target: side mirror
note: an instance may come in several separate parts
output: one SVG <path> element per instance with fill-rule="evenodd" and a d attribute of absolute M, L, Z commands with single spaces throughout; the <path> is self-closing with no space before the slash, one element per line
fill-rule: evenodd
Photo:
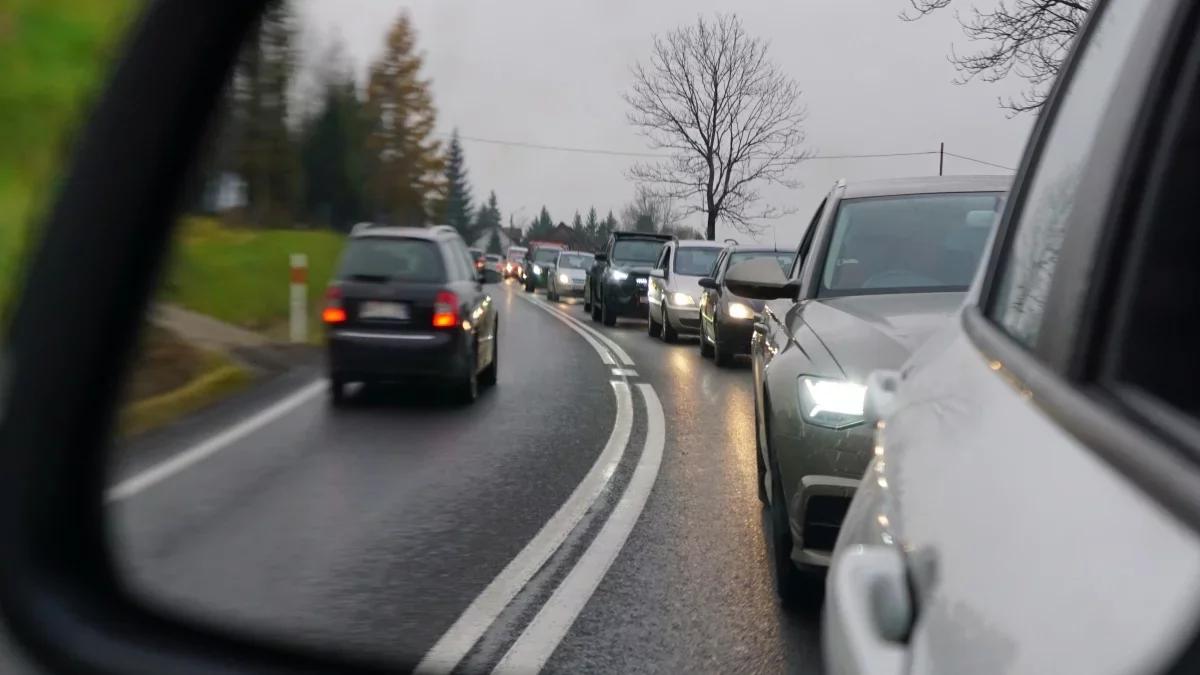
<path fill-rule="evenodd" d="M 889 370 L 877 370 L 869 373 L 866 382 L 866 391 L 864 401 L 864 421 L 873 428 L 882 420 L 890 416 L 896 408 L 896 397 L 900 380 L 900 372 Z"/>
<path fill-rule="evenodd" d="M 596 262 L 605 262 L 609 259 L 606 253 L 596 253 L 594 257 Z"/>
<path fill-rule="evenodd" d="M 788 280 L 774 257 L 764 257 L 746 261 L 733 266 L 726 272 L 724 283 L 731 293 L 737 296 L 750 299 L 769 300 L 795 298 L 800 288 L 800 282 Z"/>
<path fill-rule="evenodd" d="M 657 268 L 650 271 L 650 276 L 661 279 L 666 279 L 665 269 Z"/>
<path fill-rule="evenodd" d="M 698 285 L 703 288 L 713 290 L 718 290 L 719 288 L 718 284 L 714 279 L 706 277 L 699 280 Z"/>
<path fill-rule="evenodd" d="M 476 279 L 479 284 L 483 284 L 487 283 L 487 271 L 482 269 L 477 271 Z"/>

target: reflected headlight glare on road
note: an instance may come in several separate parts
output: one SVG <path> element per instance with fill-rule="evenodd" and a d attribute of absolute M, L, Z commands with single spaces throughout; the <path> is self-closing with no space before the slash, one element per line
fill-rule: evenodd
<path fill-rule="evenodd" d="M 628 277 L 628 273 L 620 270 L 613 269 L 609 272 L 611 280 L 618 281 L 622 281 Z"/>
<path fill-rule="evenodd" d="M 564 284 L 570 284 L 570 279 L 567 274 L 563 273 L 558 275 L 558 282 Z"/>
<path fill-rule="evenodd" d="M 862 423 L 864 419 L 865 386 L 849 381 L 802 376 L 799 380 L 799 393 L 801 412 L 806 422 L 819 426 L 835 429 L 842 429 Z"/>
<path fill-rule="evenodd" d="M 691 296 L 684 293 L 676 292 L 671 295 L 672 304 L 679 306 L 695 305 L 695 300 Z"/>
<path fill-rule="evenodd" d="M 728 306 L 727 312 L 729 317 L 737 319 L 749 319 L 755 317 L 755 311 L 746 304 L 738 302 L 731 302 Z"/>
<path fill-rule="evenodd" d="M 543 271 L 541 267 L 537 265 L 533 265 L 533 270 L 534 274 L 540 275 Z"/>

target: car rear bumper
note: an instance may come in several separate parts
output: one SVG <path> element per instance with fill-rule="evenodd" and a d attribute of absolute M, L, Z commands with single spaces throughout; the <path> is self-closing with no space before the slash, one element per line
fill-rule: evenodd
<path fill-rule="evenodd" d="M 328 335 L 328 366 L 330 373 L 350 381 L 371 381 L 405 379 L 434 378 L 458 379 L 468 373 L 469 362 L 463 347 L 465 334 L 458 331 L 436 332 L 389 332 L 348 329 L 334 329 Z"/>

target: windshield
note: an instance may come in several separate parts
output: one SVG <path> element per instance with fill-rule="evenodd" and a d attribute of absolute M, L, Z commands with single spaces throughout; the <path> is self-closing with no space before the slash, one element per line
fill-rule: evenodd
<path fill-rule="evenodd" d="M 554 262 L 561 250 L 556 248 L 545 248 L 537 250 L 534 254 L 533 259 L 534 262 L 545 263 Z"/>
<path fill-rule="evenodd" d="M 612 261 L 629 264 L 653 264 L 658 258 L 666 242 L 657 240 L 639 239 L 626 239 L 617 241 L 613 246 Z"/>
<path fill-rule="evenodd" d="M 843 201 L 837 215 L 822 274 L 818 295 L 826 296 L 908 292 L 934 292 L 963 291 L 970 285 L 1002 204 L 1002 193 L 961 193 L 853 199 Z"/>
<path fill-rule="evenodd" d="M 425 283 L 442 283 L 446 278 L 442 257 L 438 245 L 430 240 L 383 237 L 361 237 L 350 240 L 344 251 L 338 274 L 340 279 L 350 279 L 367 277 L 391 280 Z"/>
<path fill-rule="evenodd" d="M 490 262 L 496 262 L 500 261 L 501 257 L 495 254 L 488 254 L 485 259 Z"/>
<path fill-rule="evenodd" d="M 710 275 L 717 258 L 721 252 L 720 248 L 682 247 L 675 250 L 674 272 L 680 275 L 704 277 Z"/>
<path fill-rule="evenodd" d="M 774 257 L 783 270 L 785 275 L 789 273 L 795 254 L 790 252 L 764 251 L 743 251 L 732 253 L 729 261 L 725 268 L 726 270 L 735 265 L 749 260 L 767 257 Z"/>
<path fill-rule="evenodd" d="M 577 253 L 572 253 L 568 254 L 564 253 L 559 256 L 557 266 L 561 269 L 586 269 L 591 267 L 594 261 L 593 254 Z"/>

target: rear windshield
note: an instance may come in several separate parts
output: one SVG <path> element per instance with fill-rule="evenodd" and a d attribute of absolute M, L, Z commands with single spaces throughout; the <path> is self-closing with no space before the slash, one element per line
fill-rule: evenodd
<path fill-rule="evenodd" d="M 593 266 L 594 260 L 594 255 L 586 253 L 564 253 L 559 256 L 557 266 L 564 269 L 587 269 Z"/>
<path fill-rule="evenodd" d="M 496 262 L 500 261 L 501 257 L 499 255 L 491 254 L 487 254 L 486 259 L 490 262 Z"/>
<path fill-rule="evenodd" d="M 515 260 L 523 260 L 527 251 L 510 251 L 508 255 L 510 259 Z"/>
<path fill-rule="evenodd" d="M 428 240 L 390 237 L 360 237 L 349 240 L 344 252 L 338 274 L 340 279 L 391 280 L 430 283 L 440 283 L 446 281 L 446 273 L 440 249 L 436 243 Z"/>
<path fill-rule="evenodd" d="M 554 262 L 561 250 L 556 248 L 544 248 L 536 251 L 533 257 L 533 261 L 538 262 Z"/>
<path fill-rule="evenodd" d="M 711 272 L 720 253 L 721 248 L 681 247 L 676 250 L 675 254 L 674 271 L 678 274 L 686 276 L 708 276 Z"/>

